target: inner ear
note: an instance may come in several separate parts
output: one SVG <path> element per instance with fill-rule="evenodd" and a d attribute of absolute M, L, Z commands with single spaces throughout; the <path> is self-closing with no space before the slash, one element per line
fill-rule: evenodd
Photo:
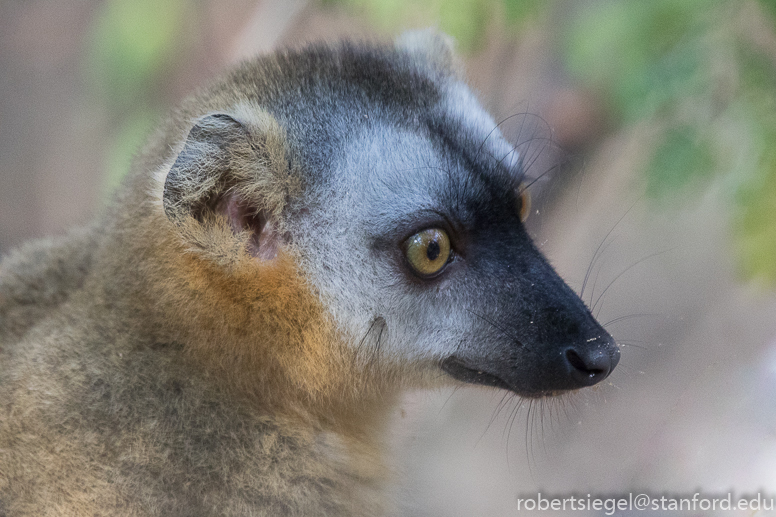
<path fill-rule="evenodd" d="M 217 206 L 216 211 L 225 217 L 234 233 L 237 235 L 244 232 L 248 233 L 247 251 L 252 256 L 262 260 L 271 260 L 277 257 L 281 237 L 278 231 L 277 224 L 269 218 L 267 212 L 256 207 L 236 193 L 231 192 L 224 195 Z"/>

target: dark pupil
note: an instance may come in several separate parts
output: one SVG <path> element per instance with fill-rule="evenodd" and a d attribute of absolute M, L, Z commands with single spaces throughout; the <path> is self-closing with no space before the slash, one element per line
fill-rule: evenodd
<path fill-rule="evenodd" d="M 438 241 L 432 241 L 428 244 L 427 251 L 427 257 L 430 261 L 434 261 L 438 258 L 441 251 Z"/>

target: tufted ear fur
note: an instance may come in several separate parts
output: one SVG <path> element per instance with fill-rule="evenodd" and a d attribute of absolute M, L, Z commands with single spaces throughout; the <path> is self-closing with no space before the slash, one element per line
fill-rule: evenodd
<path fill-rule="evenodd" d="M 242 251 L 264 260 L 274 259 L 283 240 L 283 223 L 281 215 L 289 196 L 298 194 L 300 184 L 286 157 L 286 142 L 283 131 L 274 118 L 262 110 L 254 108 L 242 110 L 246 116 L 237 118 L 223 113 L 210 114 L 200 118 L 190 130 L 183 148 L 167 174 L 163 194 L 163 206 L 168 219 L 176 225 L 191 248 L 204 252 L 219 262 L 233 262 Z"/>
<path fill-rule="evenodd" d="M 454 51 L 454 41 L 452 37 L 434 29 L 429 29 L 409 31 L 403 33 L 394 40 L 395 48 L 403 50 L 423 60 L 441 70 L 461 76 L 462 65 Z"/>

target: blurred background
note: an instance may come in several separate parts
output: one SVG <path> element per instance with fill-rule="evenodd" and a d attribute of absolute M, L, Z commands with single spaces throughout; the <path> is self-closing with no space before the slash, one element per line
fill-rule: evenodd
<path fill-rule="evenodd" d="M 29 238 L 55 234 L 88 221 L 105 206 L 151 126 L 178 101 L 235 61 L 278 47 L 347 37 L 388 40 L 405 29 L 436 27 L 454 36 L 471 84 L 506 134 L 525 156 L 530 175 L 541 179 L 530 188 L 534 201 L 529 224 L 536 242 L 622 345 L 621 365 L 602 386 L 556 400 L 522 402 L 501 392 L 474 388 L 408 394 L 396 416 L 391 442 L 396 462 L 398 496 L 410 516 L 516 515 L 518 498 L 552 494 L 603 495 L 645 490 L 655 494 L 751 494 L 759 490 L 776 497 L 776 4 L 775 0 L 654 0 L 647 2 L 604 0 L 231 0 L 0 0 L 0 253 Z"/>

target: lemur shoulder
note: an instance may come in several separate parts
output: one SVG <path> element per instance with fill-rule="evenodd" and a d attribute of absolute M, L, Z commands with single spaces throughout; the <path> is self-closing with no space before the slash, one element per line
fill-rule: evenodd
<path fill-rule="evenodd" d="M 467 382 L 509 390 L 525 397 L 549 396 L 591 385 L 608 376 L 620 357 L 616 344 L 535 248 L 521 222 L 523 163 L 463 82 L 446 37 L 424 32 L 403 36 L 392 46 L 342 43 L 282 51 L 246 62 L 182 104 L 149 139 L 113 202 L 92 225 L 59 238 L 30 243 L 7 255 L 0 264 L 0 515 L 160 515 L 382 515 L 394 511 L 384 494 L 387 475 L 381 457 L 382 430 L 401 390 Z"/>

